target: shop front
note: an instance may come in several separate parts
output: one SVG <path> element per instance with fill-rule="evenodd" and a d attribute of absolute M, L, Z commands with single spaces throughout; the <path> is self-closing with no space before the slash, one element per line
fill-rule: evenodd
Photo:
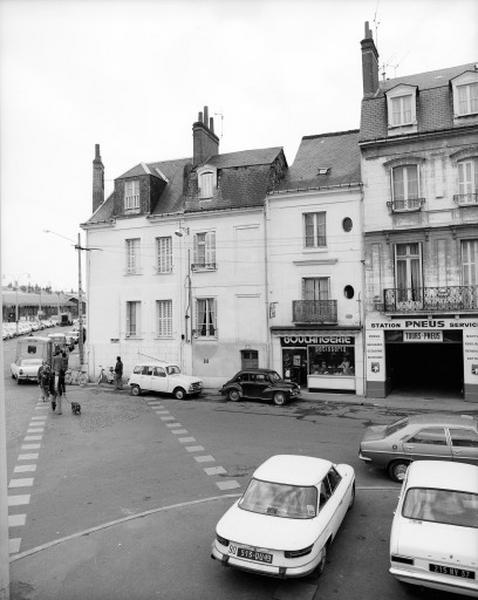
<path fill-rule="evenodd" d="M 281 372 L 284 378 L 297 382 L 302 387 L 311 390 L 329 390 L 361 393 L 361 385 L 357 383 L 361 369 L 359 336 L 357 331 L 352 332 L 322 331 L 317 333 L 298 334 L 294 331 L 288 332 L 281 331 L 273 336 L 273 347 L 274 365 L 276 369 Z"/>
<path fill-rule="evenodd" d="M 446 319 L 423 318 L 410 319 L 369 319 L 366 325 L 366 383 L 367 395 L 373 397 L 386 397 L 390 392 L 438 396 L 443 395 L 474 401 L 478 401 L 478 320 L 462 318 Z"/>

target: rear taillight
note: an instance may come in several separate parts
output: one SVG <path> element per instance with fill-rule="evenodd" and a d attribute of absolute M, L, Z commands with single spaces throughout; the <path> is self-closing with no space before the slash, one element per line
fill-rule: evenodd
<path fill-rule="evenodd" d="M 307 547 L 299 550 L 289 551 L 284 551 L 284 554 L 286 558 L 295 558 L 307 555 L 308 554 L 312 551 L 313 545 L 311 545 Z"/>

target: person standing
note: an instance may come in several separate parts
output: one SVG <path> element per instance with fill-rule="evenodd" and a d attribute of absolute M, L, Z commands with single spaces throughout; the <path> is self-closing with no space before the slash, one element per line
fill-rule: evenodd
<path fill-rule="evenodd" d="M 123 386 L 122 382 L 123 370 L 123 364 L 120 356 L 117 356 L 115 368 L 114 370 L 115 374 L 115 389 L 122 389 Z"/>
<path fill-rule="evenodd" d="M 69 364 L 68 353 L 64 349 L 61 354 L 62 362 L 61 371 L 60 369 L 59 387 L 61 387 L 61 391 L 63 395 L 66 395 L 65 376 L 68 369 L 68 362 Z"/>
<path fill-rule="evenodd" d="M 62 389 L 60 381 L 61 377 L 61 372 L 63 365 L 63 359 L 61 353 L 59 349 L 57 349 L 53 357 L 52 364 L 52 369 L 54 378 L 53 385 L 54 395 L 54 399 L 55 405 L 57 409 L 57 414 L 62 415 Z M 52 401 L 52 409 L 55 410 L 54 406 Z"/>
<path fill-rule="evenodd" d="M 38 381 L 40 389 L 41 395 L 41 400 L 46 403 L 49 399 L 50 391 L 50 374 L 51 374 L 49 365 L 46 361 L 42 361 L 42 364 L 38 372 Z"/>

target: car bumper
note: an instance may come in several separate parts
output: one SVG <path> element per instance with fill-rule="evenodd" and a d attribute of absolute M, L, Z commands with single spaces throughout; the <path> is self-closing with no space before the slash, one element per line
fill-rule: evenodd
<path fill-rule="evenodd" d="M 320 561 L 320 555 L 313 558 L 309 556 L 303 557 L 303 562 L 294 566 L 286 565 L 273 565 L 251 561 L 244 559 L 240 559 L 232 555 L 225 553 L 218 549 L 214 542 L 211 551 L 211 558 L 220 561 L 223 566 L 230 566 L 245 571 L 277 578 L 286 578 L 303 577 L 312 573 L 317 567 Z"/>
<path fill-rule="evenodd" d="M 426 572 L 420 572 L 415 570 L 392 566 L 388 571 L 400 581 L 408 584 L 421 586 L 445 592 L 464 595 L 470 597 L 478 598 L 478 581 L 474 580 L 470 580 L 458 579 L 451 576 L 441 575 L 438 577 L 434 574 Z"/>
<path fill-rule="evenodd" d="M 372 458 L 365 456 L 360 452 L 359 453 L 358 455 L 360 460 L 367 462 L 372 462 Z"/>

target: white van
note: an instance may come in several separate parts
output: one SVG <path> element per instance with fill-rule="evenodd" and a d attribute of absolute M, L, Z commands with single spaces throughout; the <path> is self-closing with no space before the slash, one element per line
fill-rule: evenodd
<path fill-rule="evenodd" d="M 164 361 L 152 361 L 139 363 L 134 367 L 133 372 L 128 382 L 133 396 L 138 396 L 144 391 L 150 391 L 171 394 L 178 399 L 183 399 L 189 396 L 199 395 L 201 393 L 203 386 L 202 380 L 195 377 L 182 374 L 178 365 Z"/>

